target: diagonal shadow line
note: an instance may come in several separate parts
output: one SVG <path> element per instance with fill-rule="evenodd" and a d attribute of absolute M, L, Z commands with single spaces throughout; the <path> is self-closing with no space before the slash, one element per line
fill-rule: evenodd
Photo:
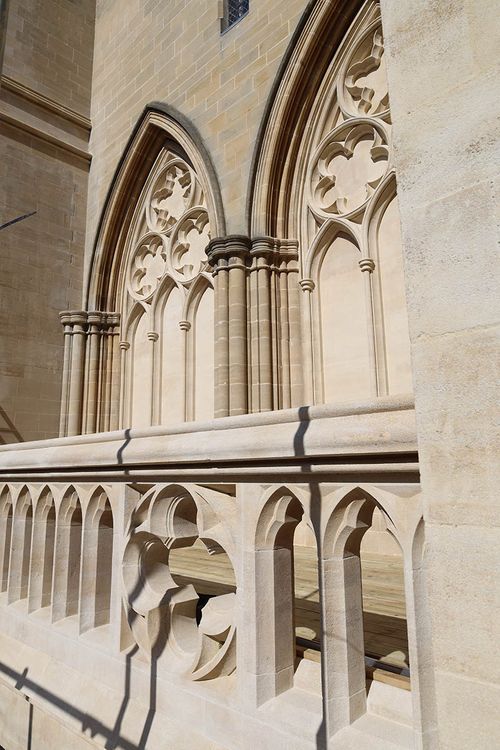
<path fill-rule="evenodd" d="M 124 694 L 121 705 L 119 710 L 111 733 L 111 737 L 106 741 L 105 746 L 106 750 L 114 750 L 119 746 L 120 733 L 121 727 L 130 698 L 131 676 L 131 671 L 132 659 L 135 654 L 139 650 L 136 644 L 126 655 L 125 675 Z"/>
<path fill-rule="evenodd" d="M 125 440 L 118 450 L 117 453 L 117 463 L 122 466 L 124 462 L 123 459 L 123 454 L 125 449 L 131 441 L 131 428 L 126 428 L 124 432 Z"/>
<path fill-rule="evenodd" d="M 22 672 L 18 672 L 2 662 L 0 662 L 0 672 L 7 676 L 16 683 L 16 688 L 20 689 L 23 688 L 38 696 L 81 723 L 81 730 L 84 734 L 88 729 L 92 737 L 99 735 L 107 739 L 111 738 L 113 730 L 86 712 L 82 711 L 75 706 L 41 685 L 27 677 L 28 671 L 26 667 Z M 115 747 L 119 747 L 123 750 L 138 750 L 137 746 L 122 736 L 116 738 L 117 740 Z"/>
<path fill-rule="evenodd" d="M 321 505 L 321 495 L 318 481 L 313 480 L 311 472 L 312 468 L 311 462 L 305 462 L 301 463 L 301 472 L 308 473 L 309 477 L 308 483 L 311 501 L 311 521 L 315 529 L 320 529 Z M 327 707 L 325 661 L 322 657 L 320 663 L 321 673 L 322 719 L 316 734 L 316 750 L 326 750 L 328 737 L 327 716 Z M 306 457 L 305 437 L 310 425 L 310 406 L 303 406 L 298 409 L 299 424 L 293 439 L 294 455 L 300 457 Z M 318 581 L 323 581 L 323 569 L 321 543 L 321 536 L 317 534 Z M 324 626 L 324 606 L 323 597 L 319 596 L 319 603 L 321 630 Z"/>
<path fill-rule="evenodd" d="M 18 442 L 23 442 L 23 438 L 21 434 L 17 429 L 12 421 L 9 417 L 4 408 L 0 405 L 0 417 L 3 419 L 7 426 L 6 432 L 13 434 Z M 0 444 L 5 442 L 0 434 Z"/>

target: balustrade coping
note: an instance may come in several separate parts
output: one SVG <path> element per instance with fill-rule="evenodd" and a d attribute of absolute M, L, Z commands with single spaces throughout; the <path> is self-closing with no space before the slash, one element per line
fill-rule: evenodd
<path fill-rule="evenodd" d="M 387 468 L 393 471 L 415 470 L 417 445 L 413 397 L 381 397 L 367 401 L 314 406 L 220 418 L 203 422 L 192 422 L 170 427 L 164 426 L 137 428 L 9 445 L 0 447 L 0 476 L 7 477 L 24 469 L 41 473 L 77 467 L 93 468 L 98 471 L 110 466 L 118 474 L 123 473 L 126 466 L 153 466 L 179 472 L 181 467 L 204 468 L 211 466 L 220 473 L 224 465 L 250 463 L 254 472 L 265 463 L 290 464 L 316 459 L 321 462 L 349 457 L 337 471 L 364 464 L 360 457 L 377 456 L 379 470 L 383 472 L 380 457 L 396 454 L 401 456 L 400 465 L 391 458 L 387 462 Z M 366 472 L 371 464 L 367 461 Z"/>

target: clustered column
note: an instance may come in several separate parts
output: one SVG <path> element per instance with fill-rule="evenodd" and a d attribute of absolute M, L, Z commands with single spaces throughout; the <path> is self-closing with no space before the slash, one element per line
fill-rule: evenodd
<path fill-rule="evenodd" d="M 212 239 L 207 250 L 215 281 L 215 417 L 263 411 L 300 405 L 302 398 L 302 377 L 301 354 L 298 346 L 291 344 L 300 340 L 300 331 L 297 242 L 264 237 L 250 239 L 240 236 Z"/>
<path fill-rule="evenodd" d="M 299 345 L 300 331 L 298 285 L 298 249 L 296 241 L 267 237 L 252 239 L 250 278 L 250 320 L 249 333 L 250 337 L 251 411 L 255 412 L 293 407 L 302 404 L 302 371 Z"/>
<path fill-rule="evenodd" d="M 215 417 L 246 414 L 248 409 L 247 346 L 247 302 L 246 281 L 250 244 L 248 237 L 233 235 L 225 238 L 217 238 L 208 243 L 207 256 L 213 269 L 215 293 Z"/>
<path fill-rule="evenodd" d="M 119 369 L 118 336 L 119 314 L 96 311 L 65 311 L 59 315 L 64 328 L 64 357 L 62 391 L 60 429 L 60 436 L 68 436 L 114 429 L 118 426 L 118 389 Z"/>

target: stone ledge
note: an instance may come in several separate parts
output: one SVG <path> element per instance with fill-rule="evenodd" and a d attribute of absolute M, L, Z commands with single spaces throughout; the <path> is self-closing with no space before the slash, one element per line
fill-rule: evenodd
<path fill-rule="evenodd" d="M 357 470 L 373 471 L 375 466 L 381 471 L 416 471 L 416 432 L 413 402 L 410 398 L 381 398 L 363 402 L 307 407 L 189 423 L 174 427 L 156 427 L 126 430 L 12 445 L 0 448 L 0 476 L 6 477 L 24 471 L 52 476 L 59 471 L 76 470 L 100 472 L 109 470 L 114 474 L 130 474 L 132 469 L 139 476 L 142 469 L 165 473 L 193 470 L 235 471 L 235 467 L 255 472 L 256 467 L 263 471 L 267 462 L 273 471 L 287 471 L 298 464 L 313 471 L 332 469 L 345 472 L 356 466 Z"/>

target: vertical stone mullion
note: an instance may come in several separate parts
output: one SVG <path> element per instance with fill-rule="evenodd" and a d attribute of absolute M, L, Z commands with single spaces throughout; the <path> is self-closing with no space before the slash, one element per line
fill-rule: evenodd
<path fill-rule="evenodd" d="M 359 265 L 364 277 L 365 294 L 367 329 L 371 394 L 372 396 L 383 395 L 387 392 L 386 388 L 383 389 L 384 393 L 380 393 L 380 388 L 377 357 L 376 342 L 375 323 L 373 303 L 372 274 L 376 265 L 373 260 L 369 258 L 365 258 L 359 261 Z M 385 383 L 387 378 L 384 378 Z"/>
<path fill-rule="evenodd" d="M 68 404 L 69 396 L 69 389 L 71 362 L 72 336 L 73 330 L 73 326 L 71 322 L 71 313 L 63 311 L 60 315 L 61 322 L 64 327 L 64 352 L 62 380 L 60 419 L 59 436 L 64 437 L 67 433 Z"/>
<path fill-rule="evenodd" d="M 246 237 L 234 236 L 227 238 L 227 243 L 229 278 L 228 300 L 229 318 L 229 395 L 230 415 L 238 415 L 247 413 L 248 409 L 247 386 L 247 345 L 246 341 L 247 325 L 246 292 L 246 279 L 247 271 L 245 263 L 245 258 L 248 251 L 248 241 Z"/>
<path fill-rule="evenodd" d="M 97 412 L 99 369 L 99 359 L 101 335 L 100 334 L 100 329 L 102 317 L 100 312 L 93 312 L 88 314 L 89 329 L 88 336 L 88 377 L 86 418 L 84 427 L 85 433 L 95 433 L 97 429 Z"/>
<path fill-rule="evenodd" d="M 311 294 L 315 286 L 313 279 L 303 279 L 298 283 L 303 292 L 301 310 L 302 348 L 302 354 L 304 378 L 304 402 L 307 404 L 315 404 L 313 353 L 312 320 L 311 301 Z"/>
<path fill-rule="evenodd" d="M 195 417 L 195 408 L 194 387 L 195 383 L 194 362 L 194 358 L 192 348 L 192 341 L 189 341 L 189 334 L 191 327 L 191 322 L 188 320 L 180 320 L 179 325 L 182 332 L 182 350 L 183 376 L 182 381 L 183 393 L 184 421 L 192 421 Z"/>
<path fill-rule="evenodd" d="M 280 404 L 281 408 L 289 408 L 291 404 L 290 371 L 290 348 L 291 342 L 289 324 L 288 275 L 286 259 L 282 259 L 280 263 L 279 276 L 280 319 L 280 334 L 281 368 L 281 399 Z"/>
<path fill-rule="evenodd" d="M 85 355 L 86 333 L 87 313 L 83 312 L 77 312 L 72 314 L 73 329 L 73 337 L 71 356 L 71 366 L 69 388 L 69 402 L 67 426 L 67 435 L 71 436 L 80 434 L 81 428 L 84 375 Z"/>
<path fill-rule="evenodd" d="M 294 407 L 303 404 L 303 368 L 301 352 L 300 307 L 299 292 L 297 258 L 288 261 L 287 280 L 288 292 L 289 348 L 290 382 L 290 406 Z"/>
<path fill-rule="evenodd" d="M 126 341 L 120 341 L 119 345 L 120 355 L 120 372 L 119 395 L 119 410 L 118 421 L 119 419 L 118 427 L 123 428 L 128 414 L 127 397 L 127 353 L 130 348 L 130 343 Z"/>
<path fill-rule="evenodd" d="M 110 418 L 109 429 L 114 430 L 118 428 L 119 396 L 119 392 L 120 386 L 119 382 L 120 372 L 119 335 L 118 327 L 119 323 L 119 315 L 115 313 L 111 313 L 108 317 L 110 321 L 111 328 L 110 328 L 112 355 L 111 382 L 110 403 Z"/>

